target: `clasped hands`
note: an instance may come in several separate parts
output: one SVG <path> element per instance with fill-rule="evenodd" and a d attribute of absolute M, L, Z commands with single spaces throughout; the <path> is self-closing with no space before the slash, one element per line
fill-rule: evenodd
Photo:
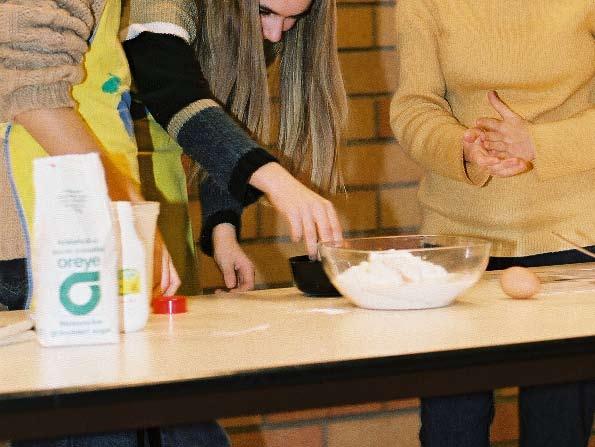
<path fill-rule="evenodd" d="M 491 105 L 500 116 L 500 119 L 483 117 L 476 120 L 475 127 L 469 128 L 464 134 L 462 141 L 465 161 L 485 169 L 491 175 L 495 177 L 510 177 L 531 170 L 533 166 L 532 162 L 535 158 L 535 148 L 529 128 L 529 122 L 513 111 L 499 98 L 496 92 L 488 92 L 488 99 Z"/>

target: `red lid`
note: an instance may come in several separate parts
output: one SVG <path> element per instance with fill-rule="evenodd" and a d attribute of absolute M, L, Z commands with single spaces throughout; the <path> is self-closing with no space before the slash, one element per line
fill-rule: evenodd
<path fill-rule="evenodd" d="M 153 313 L 158 314 L 172 314 L 183 313 L 187 311 L 186 298 L 185 296 L 158 296 L 153 299 L 152 303 Z"/>

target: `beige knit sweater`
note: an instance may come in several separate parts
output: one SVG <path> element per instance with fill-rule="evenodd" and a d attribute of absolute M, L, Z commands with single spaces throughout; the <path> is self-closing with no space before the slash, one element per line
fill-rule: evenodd
<path fill-rule="evenodd" d="M 74 102 L 71 96 L 71 87 L 82 80 L 84 76 L 82 61 L 88 47 L 88 40 L 101 13 L 105 0 L 0 0 L 0 86 L 0 123 L 12 120 L 14 116 L 22 112 L 42 108 L 73 107 Z M 24 239 L 11 191 L 3 147 L 0 159 L 0 261 L 25 257 Z"/>
<path fill-rule="evenodd" d="M 398 88 L 391 105 L 391 125 L 401 145 L 427 172 L 418 192 L 425 213 L 422 231 L 430 233 L 449 233 L 479 236 L 493 241 L 493 254 L 497 256 L 521 256 L 571 248 L 551 234 L 552 230 L 561 233 L 585 246 L 595 244 L 595 2 L 591 0 L 397 0 Z M 509 107 L 529 121 L 536 148 L 535 168 L 529 172 L 508 178 L 490 178 L 476 171 L 466 171 L 463 161 L 462 138 L 465 129 L 473 126 L 477 117 L 499 117 L 488 103 L 486 95 L 489 90 L 496 90 Z"/>

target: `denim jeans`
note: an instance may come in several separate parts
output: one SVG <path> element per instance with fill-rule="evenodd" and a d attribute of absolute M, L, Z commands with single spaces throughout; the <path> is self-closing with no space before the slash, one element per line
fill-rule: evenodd
<path fill-rule="evenodd" d="M 566 384 L 537 386 L 521 388 L 519 394 L 520 434 L 520 447 L 587 447 L 592 427 L 595 408 L 595 381 Z M 421 421 L 420 440 L 423 447 L 490 447 L 489 433 L 494 414 L 494 401 L 492 391 L 464 395 L 423 398 L 421 402 Z M 573 250 L 518 258 L 491 258 L 487 270 L 502 269 L 515 265 L 530 267 L 559 264 L 590 262 L 590 258 Z M 594 247 L 588 247 L 592 252 Z"/>
<path fill-rule="evenodd" d="M 7 310 L 18 310 L 23 308 L 26 301 L 28 289 L 28 280 L 26 268 L 26 259 L 14 259 L 10 260 L 0 261 L 0 304 L 9 309 Z"/>
<path fill-rule="evenodd" d="M 14 447 L 230 447 L 229 439 L 223 430 L 215 421 L 201 423 L 148 429 L 75 436 L 44 440 L 24 441 L 17 441 L 10 443 Z M 0 261 L 0 304 L 11 310 L 18 310 L 23 308 L 27 299 L 28 283 L 25 259 L 17 259 L 8 261 Z"/>

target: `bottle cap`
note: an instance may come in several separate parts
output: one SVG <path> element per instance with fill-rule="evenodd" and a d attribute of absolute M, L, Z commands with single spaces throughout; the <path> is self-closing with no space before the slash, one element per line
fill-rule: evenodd
<path fill-rule="evenodd" d="M 186 297 L 178 295 L 177 296 L 160 296 L 153 298 L 152 303 L 153 313 L 158 314 L 172 314 L 183 313 L 187 312 Z"/>

